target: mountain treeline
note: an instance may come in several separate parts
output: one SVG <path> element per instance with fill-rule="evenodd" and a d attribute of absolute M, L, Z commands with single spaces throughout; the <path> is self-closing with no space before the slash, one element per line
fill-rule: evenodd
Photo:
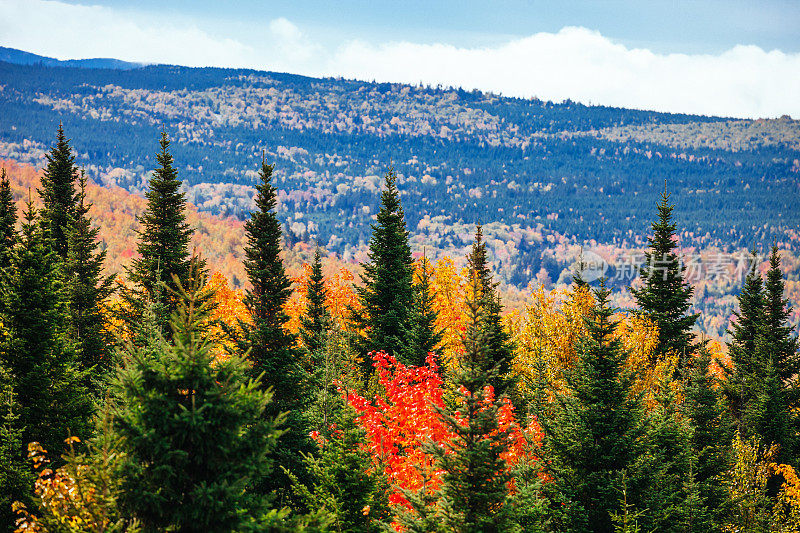
<path fill-rule="evenodd" d="M 341 254 L 369 241 L 369 222 L 378 209 L 378 191 L 383 163 L 375 154 L 384 154 L 394 162 L 410 230 L 424 235 L 430 247 L 468 246 L 468 240 L 455 224 L 497 223 L 522 233 L 527 252 L 514 257 L 501 273 L 510 278 L 516 265 L 523 271 L 533 261 L 546 263 L 541 242 L 533 233 L 543 230 L 585 242 L 590 240 L 632 246 L 646 239 L 646 221 L 664 178 L 683 208 L 676 216 L 684 238 L 696 245 L 740 248 L 769 245 L 775 238 L 796 250 L 796 240 L 788 237 L 800 221 L 792 203 L 797 187 L 800 123 L 789 119 L 751 121 L 585 105 L 568 100 L 560 103 L 448 88 L 307 77 L 241 69 L 190 68 L 164 65 L 125 70 L 16 65 L 0 62 L 1 94 L 0 155 L 37 164 L 50 142 L 50 135 L 59 122 L 82 132 L 76 155 L 90 178 L 143 194 L 147 186 L 147 173 L 156 164 L 149 141 L 155 126 L 175 132 L 172 148 L 194 204 L 211 213 L 246 219 L 252 208 L 262 150 L 276 164 L 275 181 L 284 192 L 279 217 L 292 238 L 318 240 L 331 252 Z M 526 275 L 512 280 L 523 287 Z"/>
<path fill-rule="evenodd" d="M 675 207 L 665 189 L 656 208 L 639 282 L 629 289 L 637 307 L 624 311 L 612 308 L 607 282 L 578 267 L 567 290 L 534 293 L 524 314 L 505 314 L 480 224 L 476 227 L 465 270 L 412 257 L 396 171 L 385 173 L 362 277 L 354 285 L 325 275 L 326 251 L 320 246 L 297 285 L 286 275 L 273 165 L 261 156 L 254 208 L 245 226 L 244 267 L 247 289 L 233 292 L 189 246 L 195 229 L 187 221 L 187 202 L 167 133 L 162 131 L 139 225 L 136 253 L 118 283 L 102 273 L 107 252 L 99 246 L 86 195 L 87 181 L 63 128 L 59 127 L 38 187 L 18 212 L 5 171 L 0 179 L 0 516 L 3 528 L 22 532 L 299 531 L 376 532 L 631 532 L 800 531 L 800 405 L 798 340 L 791 328 L 778 247 L 772 249 L 765 277 L 757 267 L 757 251 L 741 295 L 729 346 L 722 347 L 695 333 L 699 315 L 689 312 L 692 293 L 676 242 Z"/>

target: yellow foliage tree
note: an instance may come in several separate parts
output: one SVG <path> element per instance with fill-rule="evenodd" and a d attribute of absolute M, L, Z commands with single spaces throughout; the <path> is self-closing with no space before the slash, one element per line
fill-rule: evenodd
<path fill-rule="evenodd" d="M 117 499 L 121 482 L 114 472 L 120 458 L 119 450 L 112 442 L 103 442 L 96 446 L 90 446 L 87 453 L 78 453 L 75 447 L 80 441 L 76 436 L 66 439 L 67 452 L 63 457 L 65 465 L 55 470 L 50 469 L 46 451 L 36 441 L 28 444 L 28 454 L 38 474 L 34 489 L 38 510 L 30 510 L 17 501 L 13 507 L 18 515 L 16 533 L 135 533 L 139 531 L 138 521 L 126 519 L 118 510 Z"/>
<path fill-rule="evenodd" d="M 576 347 L 576 340 L 586 333 L 585 321 L 594 306 L 594 298 L 586 288 L 576 289 L 556 289 L 548 292 L 540 286 L 532 294 L 523 314 L 514 317 L 512 321 L 512 330 L 515 334 L 517 350 L 513 367 L 520 377 L 521 385 L 524 389 L 540 379 L 545 379 L 551 392 L 561 389 L 564 384 L 563 371 L 574 366 L 577 358 Z M 542 370 L 544 375 L 539 375 Z"/>
<path fill-rule="evenodd" d="M 459 270 L 449 256 L 445 256 L 434 264 L 430 285 L 433 296 L 433 308 L 437 316 L 435 325 L 443 334 L 441 343 L 440 356 L 446 369 L 457 359 L 461 345 L 462 334 L 465 330 L 466 319 L 465 304 L 469 289 L 468 276 L 468 271 L 464 269 Z"/>
<path fill-rule="evenodd" d="M 778 450 L 777 445 L 764 446 L 755 436 L 744 440 L 737 434 L 733 442 L 734 464 L 724 477 L 723 481 L 726 485 L 733 507 L 729 522 L 725 525 L 724 530 L 731 533 L 755 531 L 767 531 L 793 533 L 800 531 L 800 482 L 792 466 L 774 463 Z M 783 482 L 775 500 L 770 500 L 767 489 L 768 483 L 773 476 L 780 476 Z"/>

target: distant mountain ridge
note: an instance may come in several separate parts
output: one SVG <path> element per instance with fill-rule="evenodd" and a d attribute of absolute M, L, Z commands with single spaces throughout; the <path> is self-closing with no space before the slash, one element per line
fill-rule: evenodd
<path fill-rule="evenodd" d="M 153 166 L 157 135 L 163 127 L 173 139 L 172 150 L 190 200 L 201 210 L 244 219 L 251 209 L 257 173 L 264 152 L 275 167 L 275 180 L 280 190 L 279 215 L 292 241 L 318 242 L 345 258 L 357 256 L 369 240 L 369 228 L 378 206 L 381 178 L 390 164 L 396 170 L 414 250 L 432 253 L 461 251 L 470 244 L 475 222 L 483 223 L 498 271 L 507 282 L 524 287 L 535 277 L 557 281 L 582 245 L 607 244 L 626 250 L 644 247 L 655 203 L 667 183 L 685 246 L 726 249 L 765 248 L 775 240 L 790 248 L 800 248 L 800 210 L 796 206 L 800 181 L 800 122 L 789 119 L 741 120 L 528 99 L 509 98 L 479 91 L 325 78 L 253 70 L 152 65 L 134 69 L 54 67 L 37 60 L 32 64 L 0 63 L 0 156 L 40 166 L 58 123 L 62 122 L 77 152 L 77 160 L 96 181 L 142 193 Z"/>
<path fill-rule="evenodd" d="M 127 70 L 140 68 L 146 65 L 143 63 L 129 62 L 111 58 L 96 58 L 80 59 L 60 60 L 12 48 L 0 46 L 0 61 L 22 65 L 40 65 L 52 67 L 68 67 L 92 69 L 112 69 Z"/>

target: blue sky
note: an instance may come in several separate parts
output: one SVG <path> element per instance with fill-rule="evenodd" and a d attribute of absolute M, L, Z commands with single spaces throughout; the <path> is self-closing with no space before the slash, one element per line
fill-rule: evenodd
<path fill-rule="evenodd" d="M 95 0 L 88 3 L 130 11 L 149 11 L 162 16 L 167 13 L 203 21 L 210 31 L 222 19 L 222 28 L 236 26 L 247 28 L 254 22 L 283 17 L 328 39 L 355 37 L 373 41 L 396 40 L 413 40 L 419 42 L 439 42 L 444 38 L 453 44 L 464 46 L 480 45 L 511 37 L 521 37 L 540 32 L 556 32 L 565 26 L 580 26 L 592 29 L 630 46 L 646 47 L 658 52 L 717 53 L 738 44 L 752 44 L 768 50 L 776 48 L 788 52 L 800 52 L 800 2 L 788 0 L 697 0 L 685 1 L 615 0 L 569 0 L 559 1 L 513 0 L 492 1 L 438 0 L 371 1 L 367 0 L 260 1 L 158 0 Z"/>
<path fill-rule="evenodd" d="M 517 96 L 598 103 L 661 110 L 748 117 L 800 114 L 800 2 L 781 0 L 746 2 L 734 0 L 677 1 L 583 0 L 554 2 L 511 0 L 488 2 L 417 0 L 387 2 L 375 0 L 300 1 L 118 0 L 0 0 L 0 44 L 60 58 L 113 57 L 127 60 L 205 66 L 247 67 L 312 75 L 461 86 Z"/>

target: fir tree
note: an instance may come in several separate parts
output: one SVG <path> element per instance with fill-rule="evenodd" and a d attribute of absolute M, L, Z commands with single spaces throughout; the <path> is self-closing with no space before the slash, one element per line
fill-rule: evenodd
<path fill-rule="evenodd" d="M 184 290 L 176 278 L 179 307 L 171 318 L 172 342 L 165 340 L 149 308 L 145 310 L 145 323 L 136 346 L 129 345 L 123 354 L 123 363 L 112 383 L 114 414 L 112 432 L 125 443 L 120 473 L 123 479 L 119 501 L 129 515 L 141 521 L 144 531 L 244 531 L 250 522 L 269 510 L 270 500 L 249 490 L 254 480 L 270 473 L 271 465 L 265 454 L 274 447 L 281 432 L 278 428 L 280 417 L 274 418 L 263 416 L 271 394 L 262 390 L 260 384 L 248 376 L 248 364 L 236 356 L 216 361 L 206 330 L 211 311 L 210 297 L 199 272 L 191 276 L 191 285 Z"/>
<path fill-rule="evenodd" d="M 690 423 L 681 413 L 670 384 L 665 379 L 657 398 L 657 405 L 648 413 L 645 436 L 645 447 L 633 468 L 634 480 L 638 486 L 640 517 L 639 521 L 644 531 L 653 531 L 678 533 L 689 530 L 708 531 L 710 526 L 709 510 L 700 497 L 694 471 L 696 461 L 692 444 L 692 429 Z"/>
<path fill-rule="evenodd" d="M 677 254 L 676 226 L 672 220 L 672 212 L 675 206 L 669 204 L 669 195 L 665 190 L 658 205 L 658 219 L 652 224 L 653 236 L 649 238 L 649 247 L 645 252 L 645 264 L 640 270 L 640 275 L 644 282 L 642 287 L 631 290 L 640 309 L 654 320 L 658 327 L 658 342 L 653 356 L 658 359 L 671 352 L 677 354 L 679 358 L 678 373 L 684 369 L 695 350 L 692 340 L 691 330 L 697 320 L 698 314 L 687 314 L 691 304 L 693 289 L 684 279 L 685 268 Z"/>
<path fill-rule="evenodd" d="M 434 456 L 437 468 L 443 472 L 439 506 L 443 530 L 457 533 L 503 532 L 512 527 L 512 511 L 505 506 L 507 495 L 506 483 L 510 477 L 502 454 L 507 451 L 510 428 L 501 429 L 499 422 L 499 405 L 490 386 L 496 367 L 486 368 L 488 342 L 480 299 L 470 298 L 467 304 L 468 327 L 463 339 L 465 355 L 452 371 L 451 381 L 456 391 L 451 408 L 438 409 L 454 438 L 443 446 L 436 446 L 430 440 L 426 445 L 426 452 Z M 478 283 L 478 279 L 473 277 L 473 289 Z"/>
<path fill-rule="evenodd" d="M 497 367 L 497 372 L 490 382 L 499 395 L 506 392 L 512 384 L 510 380 L 510 372 L 514 349 L 511 337 L 504 327 L 501 316 L 502 306 L 497 289 L 498 283 L 494 282 L 487 258 L 487 248 L 482 236 L 482 228 L 479 224 L 476 229 L 475 239 L 470 253 L 467 258 L 468 262 L 470 286 L 474 288 L 474 297 L 481 310 L 481 327 L 483 331 L 485 345 L 486 369 Z"/>
<path fill-rule="evenodd" d="M 798 354 L 798 339 L 792 335 L 792 328 L 789 321 L 792 311 L 788 299 L 784 298 L 785 286 L 780 266 L 780 255 L 777 247 L 773 246 L 769 261 L 770 267 L 767 273 L 764 285 L 764 302 L 763 325 L 761 331 L 766 351 L 762 356 L 767 355 L 772 361 L 780 381 L 787 382 L 800 372 L 800 354 Z"/>
<path fill-rule="evenodd" d="M 413 262 L 409 245 L 409 234 L 407 230 L 394 171 L 390 168 L 386 175 L 384 189 L 381 194 L 381 205 L 377 218 L 377 224 L 372 226 L 372 235 L 369 246 L 369 262 L 364 265 L 363 286 L 356 288 L 364 312 L 353 314 L 354 324 L 366 332 L 366 337 L 360 341 L 362 356 L 374 351 L 383 350 L 390 354 L 402 357 L 401 347 L 409 345 L 408 339 L 413 328 L 414 291 L 413 286 Z M 365 357 L 365 370 L 369 369 L 369 358 Z"/>
<path fill-rule="evenodd" d="M 166 324 L 171 314 L 178 306 L 174 294 L 176 283 L 185 284 L 189 281 L 190 263 L 189 243 L 193 231 L 186 222 L 186 200 L 177 176 L 177 171 L 173 166 L 173 158 L 169 151 L 170 142 L 165 131 L 161 133 L 160 150 L 156 156 L 159 166 L 154 172 L 146 192 L 147 208 L 138 219 L 141 226 L 137 248 L 140 257 L 134 260 L 128 271 L 128 277 L 135 287 L 123 294 L 130 307 L 130 314 L 126 318 L 132 330 L 140 324 L 144 306 L 157 295 L 160 300 L 155 304 L 165 310 L 165 315 L 159 318 L 163 333 L 170 334 Z M 158 290 L 163 284 L 168 290 Z"/>
<path fill-rule="evenodd" d="M 743 413 L 742 426 L 746 437 L 754 436 L 767 445 L 778 445 L 776 458 L 777 462 L 798 466 L 797 457 L 798 444 L 796 415 L 792 412 L 791 391 L 781 379 L 772 359 L 768 357 L 770 352 L 762 336 L 757 343 L 757 354 L 763 358 L 758 382 L 754 384 L 752 399 Z"/>
<path fill-rule="evenodd" d="M 14 531 L 15 517 L 12 511 L 12 504 L 17 501 L 29 506 L 31 502 L 32 490 L 34 476 L 27 463 L 24 450 L 23 435 L 23 428 L 20 424 L 20 415 L 21 407 L 16 400 L 12 385 L 11 374 L 0 365 L 0 528 L 5 531 Z"/>
<path fill-rule="evenodd" d="M 430 352 L 434 352 L 442 339 L 442 331 L 436 328 L 436 313 L 433 307 L 433 298 L 430 285 L 431 270 L 427 258 L 423 257 L 418 281 L 414 284 L 414 306 L 412 310 L 412 327 L 408 340 L 408 344 L 402 348 L 404 359 L 417 366 L 425 365 L 425 359 Z"/>
<path fill-rule="evenodd" d="M 74 217 L 77 202 L 74 184 L 78 176 L 78 171 L 69 141 L 65 136 L 62 125 L 59 124 L 56 143 L 46 155 L 47 164 L 42 177 L 42 188 L 38 191 L 43 202 L 43 208 L 41 214 L 42 224 L 46 229 L 51 240 L 51 246 L 61 261 L 66 261 L 68 252 L 68 233 Z"/>
<path fill-rule="evenodd" d="M 618 479 L 621 473 L 632 473 L 635 460 L 639 456 L 644 429 L 644 416 L 640 396 L 632 392 L 633 376 L 625 367 L 626 355 L 619 339 L 614 336 L 615 325 L 608 302 L 609 291 L 602 285 L 596 292 L 596 305 L 592 316 L 587 321 L 587 335 L 579 341 L 579 363 L 565 374 L 566 390 L 556 393 L 555 403 L 539 408 L 538 418 L 544 432 L 543 455 L 549 458 L 545 469 L 554 482 L 543 487 L 551 500 L 560 530 L 606 532 L 614 531 L 611 514 L 618 509 L 619 493 Z M 631 503 L 635 505 L 639 500 L 632 494 Z"/>
<path fill-rule="evenodd" d="M 17 217 L 17 211 L 8 177 L 4 167 L 0 171 L 0 271 L 9 267 L 11 254 L 17 239 L 16 225 Z"/>
<path fill-rule="evenodd" d="M 0 356 L 0 362 L 9 372 L 19 408 L 20 424 L 24 429 L 22 443 L 38 441 L 48 450 L 61 450 L 64 439 L 71 435 L 86 436 L 92 407 L 88 393 L 82 383 L 85 379 L 68 339 L 65 316 L 67 315 L 60 263 L 37 219 L 35 208 L 29 199 L 23 218 L 20 242 L 12 254 L 10 267 L 6 272 L 3 297 L 3 321 L 7 334 Z"/>
<path fill-rule="evenodd" d="M 737 418 L 739 432 L 742 437 L 756 436 L 766 444 L 778 444 L 780 461 L 795 462 L 799 444 L 796 436 L 798 421 L 793 412 L 798 403 L 798 389 L 791 384 L 791 379 L 796 375 L 800 361 L 797 351 L 797 339 L 792 337 L 788 319 L 791 310 L 783 296 L 784 285 L 777 248 L 773 248 L 766 283 L 762 286 L 761 277 L 753 271 L 749 274 L 739 299 L 740 309 L 732 332 L 733 340 L 729 347 L 734 369 L 728 371 L 725 386 L 734 414 Z"/>
<path fill-rule="evenodd" d="M 752 267 L 747 276 L 741 292 L 738 298 L 739 310 L 733 312 L 735 319 L 729 332 L 732 340 L 729 344 L 729 354 L 734 368 L 725 368 L 726 376 L 723 385 L 732 413 L 739 425 L 739 432 L 744 435 L 744 429 L 741 425 L 743 414 L 754 395 L 754 389 L 758 382 L 759 364 L 756 358 L 756 341 L 762 330 L 764 319 L 764 296 L 762 279 L 756 268 L 757 255 L 754 249 L 752 253 Z"/>
<path fill-rule="evenodd" d="M 696 460 L 694 475 L 700 497 L 709 511 L 712 521 L 709 527 L 710 531 L 719 531 L 724 519 L 727 501 L 727 492 L 721 480 L 722 475 L 728 470 L 727 444 L 732 438 L 733 429 L 730 419 L 723 406 L 720 390 L 710 369 L 711 359 L 709 352 L 703 348 L 694 364 L 686 385 L 685 394 L 684 412 L 692 426 L 692 444 Z"/>
<path fill-rule="evenodd" d="M 106 250 L 98 250 L 97 236 L 100 229 L 93 228 L 88 214 L 92 204 L 86 204 L 86 179 L 83 173 L 79 180 L 78 202 L 75 213 L 75 219 L 68 236 L 69 251 L 66 264 L 67 294 L 72 337 L 77 343 L 77 351 L 85 369 L 96 367 L 103 370 L 110 369 L 110 355 L 107 351 L 111 341 L 107 332 L 102 308 L 106 300 L 113 292 L 113 276 L 103 276 L 103 266 L 106 256 Z"/>
<path fill-rule="evenodd" d="M 310 276 L 306 291 L 306 297 L 308 304 L 305 314 L 301 318 L 301 325 L 300 334 L 303 344 L 313 358 L 317 357 L 324 348 L 326 335 L 330 325 L 331 317 L 326 305 L 327 291 L 324 282 L 320 250 L 317 246 L 315 253 Z"/>
<path fill-rule="evenodd" d="M 293 482 L 293 489 L 308 509 L 330 516 L 332 531 L 360 533 L 378 532 L 382 530 L 381 523 L 389 520 L 388 481 L 380 468 L 373 469 L 371 455 L 365 447 L 365 432 L 355 422 L 355 412 L 348 406 L 340 405 L 324 435 L 319 435 L 319 450 L 317 455 L 304 455 L 311 481 L 308 486 L 300 483 L 296 476 L 289 474 Z"/>
<path fill-rule="evenodd" d="M 770 257 L 770 265 L 764 285 L 764 307 L 763 322 L 760 336 L 756 343 L 756 354 L 765 369 L 761 381 L 759 404 L 763 422 L 759 432 L 764 442 L 773 442 L 779 445 L 778 458 L 795 466 L 800 466 L 800 441 L 797 434 L 800 429 L 800 419 L 795 413 L 800 404 L 800 390 L 793 382 L 800 371 L 800 355 L 798 351 L 798 338 L 792 335 L 792 328 L 789 321 L 792 311 L 788 299 L 784 298 L 785 287 L 780 265 L 780 257 L 777 247 L 773 246 Z"/>
<path fill-rule="evenodd" d="M 303 412 L 309 401 L 306 391 L 306 376 L 301 364 L 299 351 L 295 348 L 296 338 L 283 327 L 289 319 L 283 307 L 291 293 L 291 283 L 286 275 L 281 257 L 281 227 L 275 212 L 277 191 L 272 184 L 273 167 L 262 161 L 255 201 L 257 208 L 245 225 L 247 240 L 244 265 L 252 287 L 245 293 L 244 302 L 253 321 L 240 323 L 242 334 L 239 340 L 240 349 L 252 361 L 252 376 L 263 376 L 262 385 L 273 389 L 273 400 L 264 412 L 267 417 L 274 417 L 283 412 L 287 412 L 286 431 L 274 453 L 276 462 L 305 481 L 304 467 L 299 451 L 310 451 L 311 445 L 307 437 L 308 429 Z M 264 480 L 264 490 L 285 489 L 290 485 L 282 472 Z"/>

